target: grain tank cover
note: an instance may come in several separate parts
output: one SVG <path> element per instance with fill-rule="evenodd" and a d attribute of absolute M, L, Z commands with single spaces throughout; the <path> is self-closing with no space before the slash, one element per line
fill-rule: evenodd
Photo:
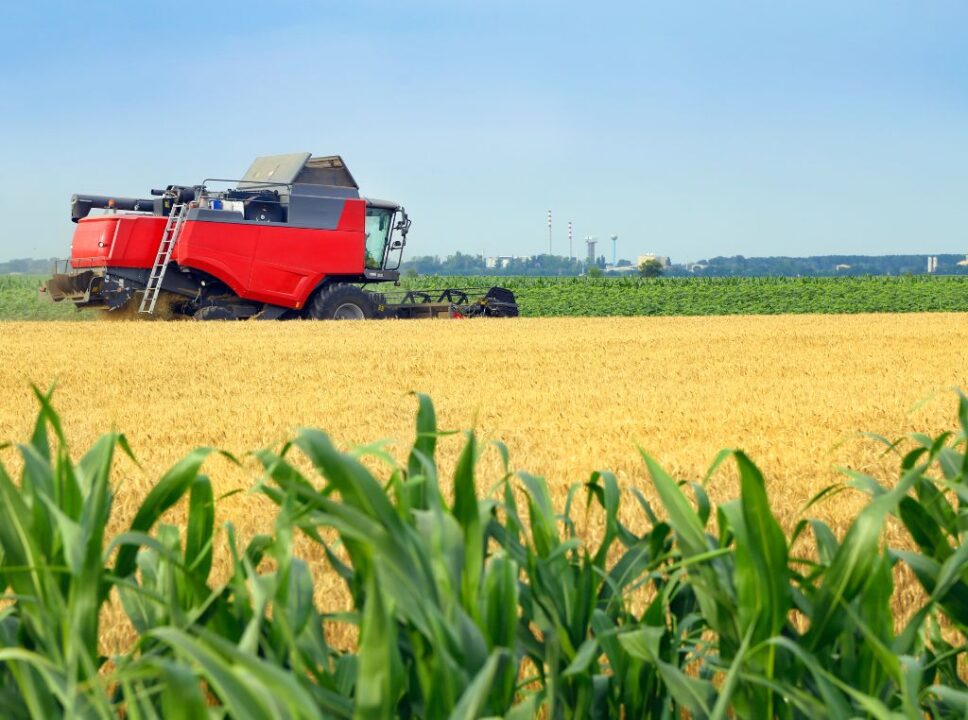
<path fill-rule="evenodd" d="M 295 153 L 289 154 L 259 157 L 254 161 L 239 184 L 240 188 L 253 187 L 270 183 L 278 183 L 282 185 L 299 184 L 330 186 L 358 189 L 358 185 L 340 156 L 312 157 L 310 153 Z"/>
<path fill-rule="evenodd" d="M 243 177 L 240 187 L 250 187 L 254 185 L 263 185 L 267 183 L 279 183 L 285 185 L 293 183 L 311 156 L 311 153 L 296 153 L 291 154 L 257 157 Z"/>
<path fill-rule="evenodd" d="M 353 188 L 358 190 L 359 187 L 340 156 L 325 156 L 323 157 L 312 157 L 308 159 L 296 179 L 297 183 Z"/>

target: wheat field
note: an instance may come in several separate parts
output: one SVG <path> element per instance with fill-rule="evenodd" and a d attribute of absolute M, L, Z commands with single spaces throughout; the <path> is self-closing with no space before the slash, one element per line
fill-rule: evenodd
<path fill-rule="evenodd" d="M 259 479 L 254 463 L 245 460 L 247 451 L 281 444 L 303 425 L 321 427 L 344 448 L 385 439 L 399 458 L 413 438 L 414 390 L 433 397 L 442 429 L 474 429 L 484 439 L 500 439 L 508 446 L 513 467 L 545 476 L 562 504 L 568 487 L 598 469 L 611 469 L 626 487 L 650 488 L 637 447 L 643 447 L 677 478 L 699 479 L 721 447 L 743 448 L 764 472 L 775 514 L 788 529 L 798 520 L 803 504 L 820 489 L 841 479 L 837 467 L 850 467 L 888 480 L 896 475 L 898 459 L 862 432 L 895 438 L 912 431 L 936 433 L 955 425 L 953 386 L 968 387 L 968 316 L 964 314 L 434 321 L 231 323 L 0 323 L 0 444 L 28 438 L 36 407 L 29 384 L 58 386 L 53 399 L 77 453 L 111 427 L 125 432 L 141 467 L 120 459 L 117 477 L 118 532 L 160 474 L 193 447 L 210 444 L 241 457 L 242 468 L 218 457 L 207 464 L 217 495 L 248 489 Z M 233 523 L 243 536 L 271 529 L 274 511 L 265 498 L 243 491 L 219 502 L 217 520 Z M 809 510 L 842 531 L 863 502 L 849 492 Z M 346 600 L 321 557 L 314 556 L 320 599 L 335 610 Z M 724 468 L 709 483 L 710 496 L 721 501 L 738 494 L 731 468 Z M 483 455 L 478 482 L 484 490 L 499 477 L 498 453 L 492 448 Z M 462 440 L 454 436 L 441 441 L 443 467 L 455 462 Z M 124 641 L 127 630 L 111 624 L 106 648 Z M 14 448 L 0 451 L 7 468 L 18 466 Z"/>

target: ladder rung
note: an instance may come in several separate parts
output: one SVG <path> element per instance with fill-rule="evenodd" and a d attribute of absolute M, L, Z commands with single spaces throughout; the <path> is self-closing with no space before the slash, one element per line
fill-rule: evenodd
<path fill-rule="evenodd" d="M 149 274 L 142 302 L 139 309 L 140 313 L 152 314 L 156 305 L 165 273 L 181 228 L 186 216 L 187 206 L 183 203 L 174 206 L 166 222 L 158 248 L 153 266 Z"/>

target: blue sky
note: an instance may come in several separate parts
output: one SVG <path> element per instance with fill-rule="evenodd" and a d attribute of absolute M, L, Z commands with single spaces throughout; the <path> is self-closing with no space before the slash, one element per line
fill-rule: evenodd
<path fill-rule="evenodd" d="M 576 237 L 618 235 L 620 257 L 652 251 L 683 261 L 719 255 L 968 252 L 968 2 L 944 2 L 554 2 L 550 0 L 271 2 L 58 3 L 41 0 L 7 7 L 0 33 L 3 92 L 0 96 L 0 134 L 7 179 L 0 191 L 0 258 L 66 256 L 70 244 L 69 198 L 72 191 L 141 196 L 151 187 L 241 174 L 255 155 L 300 151 L 342 154 L 366 194 L 401 201 L 414 216 L 408 254 L 530 254 L 547 250 L 546 210 L 554 210 L 554 252 L 567 253 L 565 222 L 573 220 Z"/>

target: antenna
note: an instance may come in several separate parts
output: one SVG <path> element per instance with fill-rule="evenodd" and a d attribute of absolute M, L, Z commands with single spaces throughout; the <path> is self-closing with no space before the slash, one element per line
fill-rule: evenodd
<path fill-rule="evenodd" d="M 547 215 L 548 230 L 549 244 L 549 255 L 553 254 L 552 253 L 552 212 L 549 208 Z"/>

